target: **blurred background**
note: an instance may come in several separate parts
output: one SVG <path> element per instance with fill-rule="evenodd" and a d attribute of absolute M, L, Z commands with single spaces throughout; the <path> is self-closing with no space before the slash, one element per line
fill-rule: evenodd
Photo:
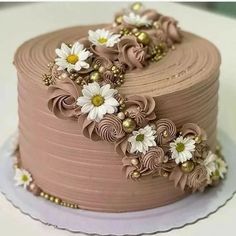
<path fill-rule="evenodd" d="M 224 15 L 236 18 L 236 2 L 182 2 L 178 3 L 181 4 L 188 5 L 195 8 L 198 8 Z M 10 3 L 6 2 L 0 2 L 0 8 L 12 7 L 27 4 L 34 4 L 36 3 L 23 2 L 19 3 L 13 2 Z"/>

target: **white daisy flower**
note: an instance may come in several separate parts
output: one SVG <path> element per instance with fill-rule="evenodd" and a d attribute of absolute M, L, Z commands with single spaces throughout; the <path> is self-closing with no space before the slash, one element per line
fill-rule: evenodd
<path fill-rule="evenodd" d="M 157 146 L 156 145 L 155 139 L 156 137 L 156 131 L 151 128 L 152 127 L 148 125 L 143 128 L 141 128 L 137 131 L 133 131 L 132 134 L 133 134 L 128 140 L 131 144 L 131 148 L 130 152 L 132 153 L 139 152 L 144 154 L 148 151 L 149 147 Z"/>
<path fill-rule="evenodd" d="M 223 179 L 225 174 L 227 173 L 227 164 L 223 159 L 219 158 L 217 158 L 216 161 L 216 171 L 217 173 L 220 177 L 221 178 Z"/>
<path fill-rule="evenodd" d="M 215 172 L 217 167 L 216 162 L 217 157 L 216 154 L 212 153 L 214 152 L 209 151 L 207 157 L 204 159 L 202 163 L 206 168 L 208 175 L 209 179 L 211 175 Z"/>
<path fill-rule="evenodd" d="M 141 16 L 136 14 L 132 12 L 131 11 L 127 17 L 127 15 L 123 16 L 123 20 L 127 23 L 131 25 L 137 26 L 138 27 L 145 26 L 147 27 L 152 24 L 152 21 L 147 19 L 147 16 Z"/>
<path fill-rule="evenodd" d="M 186 161 L 191 159 L 195 150 L 195 141 L 189 137 L 183 138 L 183 136 L 179 136 L 175 141 L 170 143 L 170 150 L 172 154 L 172 159 L 175 159 L 176 164 L 182 163 Z"/>
<path fill-rule="evenodd" d="M 61 44 L 61 48 L 59 50 L 58 47 L 55 51 L 58 57 L 55 60 L 56 65 L 59 65 L 58 70 L 62 70 L 67 69 L 68 73 L 69 72 L 73 69 L 77 71 L 79 71 L 83 68 L 87 69 L 91 66 L 85 61 L 93 54 L 86 50 L 83 45 L 78 42 L 75 42 L 71 48 L 67 45 L 64 43 Z"/>
<path fill-rule="evenodd" d="M 14 178 L 16 186 L 22 186 L 26 189 L 27 186 L 32 182 L 32 178 L 30 173 L 27 171 L 26 170 L 17 168 L 15 171 L 15 175 Z"/>
<path fill-rule="evenodd" d="M 114 97 L 114 96 L 117 92 L 117 90 L 113 89 L 110 88 L 110 84 L 107 84 L 101 87 L 100 86 L 97 82 L 92 82 L 94 83 L 89 83 L 88 85 L 84 85 L 82 92 L 83 96 L 79 97 L 77 100 L 77 104 L 82 107 L 81 112 L 85 114 L 88 113 L 88 119 L 91 120 L 98 122 L 103 118 L 106 113 L 111 114 L 116 112 L 119 105 L 119 103 Z"/>
<path fill-rule="evenodd" d="M 112 47 L 117 43 L 120 41 L 120 34 L 114 34 L 108 31 L 109 30 L 102 29 L 98 29 L 95 31 L 89 30 L 89 38 L 88 36 L 89 41 L 93 43 L 95 45 L 99 45 L 107 47 Z"/>

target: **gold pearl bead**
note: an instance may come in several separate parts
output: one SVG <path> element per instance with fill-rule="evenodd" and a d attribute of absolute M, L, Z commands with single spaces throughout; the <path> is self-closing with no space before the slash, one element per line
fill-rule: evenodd
<path fill-rule="evenodd" d="M 131 9 L 136 12 L 138 12 L 142 7 L 143 6 L 141 2 L 135 2 L 137 3 L 133 3 L 131 6 Z"/>
<path fill-rule="evenodd" d="M 49 200 L 52 202 L 54 202 L 54 197 L 52 196 L 50 196 Z"/>
<path fill-rule="evenodd" d="M 144 45 L 148 45 L 150 41 L 150 39 L 149 35 L 145 32 L 140 32 L 137 37 L 138 42 L 143 44 Z"/>
<path fill-rule="evenodd" d="M 54 201 L 56 204 L 60 204 L 60 202 L 61 202 L 59 198 L 55 198 Z"/>
<path fill-rule="evenodd" d="M 167 178 L 169 175 L 169 173 L 167 172 L 165 172 L 161 175 L 165 178 Z"/>
<path fill-rule="evenodd" d="M 97 70 L 99 69 L 99 65 L 98 64 L 94 64 L 93 67 L 96 71 Z"/>
<path fill-rule="evenodd" d="M 131 133 L 135 128 L 136 126 L 136 124 L 134 120 L 130 118 L 126 118 L 122 123 L 124 131 L 127 133 Z"/>
<path fill-rule="evenodd" d="M 120 120 L 124 120 L 125 118 L 125 114 L 123 112 L 119 112 L 117 115 L 117 116 Z"/>
<path fill-rule="evenodd" d="M 189 173 L 193 171 L 195 167 L 194 163 L 192 162 L 194 161 L 187 161 L 181 164 L 181 170 L 185 173 Z"/>
<path fill-rule="evenodd" d="M 47 201 L 49 199 L 49 195 L 45 193 L 44 196 L 44 197 Z"/>
<path fill-rule="evenodd" d="M 139 164 L 139 160 L 137 158 L 133 158 L 132 160 L 131 158 L 131 164 L 135 166 L 137 166 Z"/>
<path fill-rule="evenodd" d="M 101 66 L 98 71 L 101 73 L 104 73 L 105 71 L 105 67 Z"/>
<path fill-rule="evenodd" d="M 200 136 L 199 136 L 198 135 L 195 139 L 195 141 L 198 145 L 202 140 Z"/>
<path fill-rule="evenodd" d="M 123 17 L 124 16 L 120 15 L 116 17 L 115 20 L 115 21 L 118 25 L 122 23 L 123 19 Z"/>
<path fill-rule="evenodd" d="M 40 194 L 41 197 L 44 197 L 45 193 L 42 191 Z"/>
<path fill-rule="evenodd" d="M 168 132 L 166 130 L 162 133 L 164 138 L 167 138 L 168 136 Z"/>
<path fill-rule="evenodd" d="M 132 177 L 135 178 L 139 178 L 141 174 L 139 173 L 141 172 L 135 171 L 132 173 Z"/>
<path fill-rule="evenodd" d="M 96 71 L 95 71 L 91 73 L 90 76 L 90 80 L 94 82 L 95 81 L 99 81 L 101 78 L 100 73 Z"/>

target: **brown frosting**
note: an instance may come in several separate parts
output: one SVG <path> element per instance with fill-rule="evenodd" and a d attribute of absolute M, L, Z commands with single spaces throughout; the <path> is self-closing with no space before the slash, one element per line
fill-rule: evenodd
<path fill-rule="evenodd" d="M 76 105 L 76 100 L 80 95 L 80 89 L 79 87 L 75 85 L 71 79 L 67 78 L 66 78 L 62 80 L 57 80 L 56 84 L 50 87 L 48 91 L 49 96 L 48 105 L 49 110 L 56 116 L 59 118 L 63 119 L 67 119 L 73 117 L 74 117 L 80 113 L 79 109 Z"/>
<path fill-rule="evenodd" d="M 141 160 L 141 164 L 144 168 L 144 171 L 148 172 L 145 174 L 149 174 L 157 172 L 160 176 L 164 168 L 165 163 L 168 161 L 168 158 L 165 154 L 162 148 L 158 147 L 152 147 L 146 154 L 142 156 Z"/>
<path fill-rule="evenodd" d="M 162 145 L 167 143 L 175 138 L 177 130 L 175 125 L 172 120 L 166 119 L 160 119 L 155 122 L 157 133 L 156 132 L 157 138 L 157 143 Z"/>
<path fill-rule="evenodd" d="M 112 61 L 116 60 L 118 56 L 118 52 L 117 48 L 115 48 L 100 46 L 93 45 L 90 47 L 90 51 L 92 52 L 99 57 L 101 57 L 109 60 Z"/>
<path fill-rule="evenodd" d="M 145 63 L 146 55 L 147 51 L 146 48 L 139 44 L 135 36 L 124 36 L 117 45 L 118 49 L 119 52 L 118 57 L 119 62 L 124 63 L 126 66 L 127 64 L 128 69 L 131 70 L 135 68 L 143 68 Z"/>
<path fill-rule="evenodd" d="M 161 16 L 161 14 L 156 11 L 152 9 L 147 9 L 143 11 L 142 10 L 141 16 L 146 16 L 147 18 L 148 19 L 154 22 L 154 21 L 158 21 Z"/>
<path fill-rule="evenodd" d="M 156 119 L 155 108 L 155 101 L 152 97 L 148 96 L 132 95 L 131 96 L 127 96 L 127 99 L 125 103 L 126 107 L 125 112 L 131 118 L 135 120 L 138 125 L 142 127 L 146 125 L 148 122 L 153 120 Z"/>
<path fill-rule="evenodd" d="M 207 175 L 208 177 L 207 171 L 205 166 L 201 165 L 197 165 L 193 171 L 189 174 L 188 179 L 188 185 L 192 190 L 194 192 L 198 190 L 201 191 L 203 191 L 207 184 L 208 179 Z"/>
<path fill-rule="evenodd" d="M 123 165 L 120 157 L 116 152 L 113 145 L 103 141 L 94 142 L 83 135 L 85 131 L 89 135 L 94 132 L 95 126 L 91 123 L 84 127 L 71 119 L 61 120 L 54 116 L 47 108 L 47 88 L 43 85 L 41 77 L 47 70 L 47 65 L 55 56 L 55 49 L 61 41 L 72 42 L 87 35 L 88 29 L 104 28 L 104 25 L 72 27 L 40 36 L 25 43 L 18 49 L 14 61 L 17 69 L 18 77 L 19 125 L 20 135 L 19 139 L 21 160 L 23 168 L 31 172 L 37 184 L 42 190 L 69 202 L 79 203 L 80 208 L 98 211 L 109 212 L 134 211 L 157 207 L 174 202 L 186 196 L 180 189 L 176 189 L 168 178 L 146 176 L 138 181 L 127 180 L 121 171 Z M 126 95 L 147 95 L 153 98 L 157 104 L 156 111 L 158 118 L 169 118 L 175 123 L 177 128 L 188 122 L 196 123 L 206 131 L 208 136 L 208 143 L 213 152 L 216 142 L 216 127 L 218 88 L 218 79 L 220 60 L 219 54 L 215 47 L 206 40 L 192 34 L 184 32 L 183 42 L 177 46 L 175 50 L 170 52 L 160 61 L 140 70 L 134 70 L 126 75 L 125 83 L 119 89 L 120 93 Z M 89 130 L 83 128 L 89 126 Z"/>
<path fill-rule="evenodd" d="M 125 132 L 123 130 L 122 123 L 121 121 L 117 116 L 108 114 L 99 122 L 98 127 L 98 133 L 99 135 L 102 139 L 111 143 L 113 143 L 125 136 Z"/>
<path fill-rule="evenodd" d="M 165 16 L 161 16 L 159 20 L 161 25 L 161 27 L 167 36 L 167 44 L 169 45 L 173 45 L 175 43 L 180 43 L 182 39 L 181 31 L 180 30 L 177 25 L 178 22 L 175 19 L 171 17 Z"/>
<path fill-rule="evenodd" d="M 199 137 L 201 140 L 206 141 L 207 139 L 207 135 L 204 130 L 197 125 L 192 123 L 186 123 L 186 125 L 185 123 L 181 129 L 182 134 L 184 137 L 188 136 Z"/>

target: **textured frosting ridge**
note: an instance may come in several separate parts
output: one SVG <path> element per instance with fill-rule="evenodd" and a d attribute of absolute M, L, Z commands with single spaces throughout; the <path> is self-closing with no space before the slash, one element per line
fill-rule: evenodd
<path fill-rule="evenodd" d="M 148 177 L 136 182 L 128 181 L 121 171 L 122 165 L 120 158 L 111 145 L 101 141 L 93 142 L 82 135 L 84 129 L 89 137 L 93 132 L 93 122 L 86 121 L 81 117 L 83 126 L 72 120 L 64 121 L 56 118 L 47 109 L 47 90 L 41 82 L 41 76 L 47 69 L 45 65 L 55 57 L 54 50 L 61 41 L 72 42 L 79 38 L 84 37 L 89 29 L 96 29 L 104 26 L 84 26 L 61 30 L 38 37 L 23 44 L 17 52 L 15 59 L 19 80 L 18 87 L 20 142 L 20 153 L 23 167 L 30 170 L 39 187 L 52 194 L 68 201 L 77 203 L 84 209 L 115 212 L 140 210 L 164 205 L 182 198 L 187 195 L 180 190 L 174 188 L 173 184 L 164 178 L 152 178 Z M 158 64 L 154 63 L 141 70 L 137 69 L 128 73 L 126 81 L 120 89 L 121 93 L 130 96 L 130 103 L 136 94 L 149 96 L 148 101 L 140 101 L 139 106 L 149 110 L 152 118 L 152 98 L 157 105 L 158 118 L 170 118 L 178 128 L 188 122 L 197 123 L 207 131 L 209 145 L 214 150 L 216 142 L 216 125 L 218 90 L 218 81 L 220 58 L 219 54 L 215 47 L 207 41 L 190 33 L 184 32 L 183 44 L 178 45 L 177 49 L 167 54 Z M 51 102 L 52 109 L 56 112 L 64 107 L 73 105 L 73 100 L 67 98 L 74 95 L 69 84 L 64 98 L 57 98 L 57 87 Z M 144 155 L 143 164 L 149 167 L 158 166 L 159 160 L 165 158 L 160 150 L 154 150 L 156 158 L 148 162 Z M 119 124 L 115 122 L 112 136 L 106 135 L 106 127 L 99 127 L 105 139 L 114 140 L 117 135 L 123 135 L 119 128 Z M 206 179 L 200 179 L 196 184 L 191 176 L 180 176 L 182 187 L 187 183 L 197 188 L 198 184 Z M 168 127 L 170 137 L 176 128 L 170 122 L 164 121 L 157 125 L 161 130 L 163 126 Z M 172 29 L 171 23 L 167 23 L 167 27 L 174 38 L 175 33 Z M 193 131 L 194 127 L 185 127 L 188 133 Z M 132 52 L 140 61 L 140 54 Z M 65 116 L 72 116 L 66 112 Z M 125 146 L 125 140 L 121 140 Z"/>

